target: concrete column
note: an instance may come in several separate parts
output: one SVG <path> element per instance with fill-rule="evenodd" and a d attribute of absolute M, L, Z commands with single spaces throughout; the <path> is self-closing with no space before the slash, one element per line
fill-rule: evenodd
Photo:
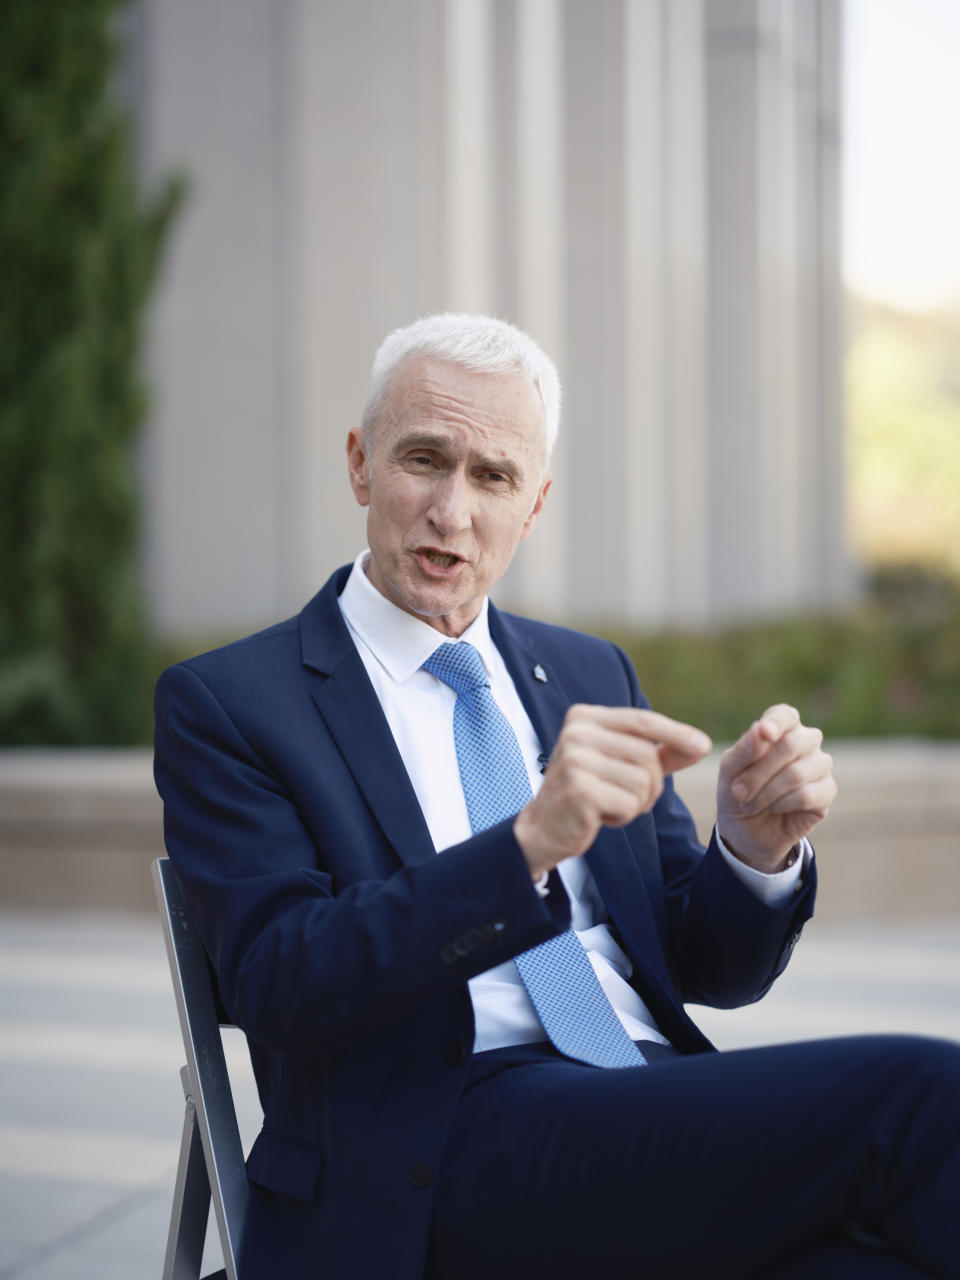
<path fill-rule="evenodd" d="M 178 169 L 190 182 L 186 205 L 177 223 L 152 315 L 149 342 L 149 374 L 153 392 L 151 424 L 143 445 L 145 569 L 152 615 L 161 631 L 215 632 L 273 616 L 276 604 L 273 569 L 276 555 L 275 456 L 269 426 L 273 417 L 272 336 L 272 255 L 277 202 L 271 158 L 273 106 L 269 51 L 274 37 L 273 13 L 254 0 L 214 0 L 200 7 L 183 0 L 150 0 L 142 5 L 143 75 L 140 132 L 145 179 Z"/>
<path fill-rule="evenodd" d="M 823 534 L 823 497 L 820 476 L 825 427 L 821 420 L 825 393 L 822 380 L 820 287 L 819 282 L 821 172 L 823 157 L 818 126 L 819 64 L 816 5 L 804 4 L 795 8 L 794 53 L 796 76 L 796 109 L 794 121 L 796 248 L 796 361 L 798 373 L 793 402 L 801 442 L 799 465 L 795 483 L 800 506 L 797 539 L 797 584 L 795 608 L 821 605 L 821 577 L 820 550 Z M 829 428 L 841 432 L 838 400 Z"/>
<path fill-rule="evenodd" d="M 711 503 L 710 575 L 713 613 L 719 617 L 784 612 L 827 602 L 823 539 L 836 548 L 835 529 L 840 496 L 833 459 L 841 436 L 839 386 L 831 377 L 823 343 L 836 341 L 839 297 L 821 293 L 825 237 L 835 240 L 839 223 L 835 187 L 824 188 L 827 161 L 819 119 L 820 77 L 828 49 L 836 51 L 835 29 L 826 38 L 818 4 L 798 0 L 774 6 L 759 0 L 716 0 L 707 7 L 709 108 Z M 840 273 L 836 256 L 829 270 Z"/>
<path fill-rule="evenodd" d="M 278 194 L 272 253 L 274 267 L 271 345 L 269 351 L 273 380 L 273 415 L 263 429 L 273 438 L 276 460 L 275 494 L 277 551 L 274 569 L 276 616 L 295 610 L 315 589 L 316 561 L 307 550 L 321 546 L 320 504 L 313 500 L 313 477 L 322 472 L 321 439 L 305 411 L 310 355 L 310 312 L 305 272 L 310 237 L 307 198 L 310 168 L 303 163 L 308 151 L 306 91 L 311 75 L 307 0 L 283 0 L 276 12 L 271 56 L 274 93 L 272 145 L 274 188 Z"/>
<path fill-rule="evenodd" d="M 302 545 L 293 553 L 303 579 L 299 600 L 318 587 L 333 567 L 351 558 L 364 543 L 365 513 L 356 505 L 347 485 L 343 446 L 348 429 L 358 423 L 373 351 L 387 330 L 446 304 L 447 239 L 450 223 L 438 194 L 445 190 L 445 6 L 438 0 L 409 0 L 384 6 L 379 0 L 300 0 L 304 23 L 301 49 L 303 133 L 298 165 L 303 177 L 303 237 L 295 256 L 303 281 L 304 311 L 297 321 L 304 331 L 301 449 L 293 464 L 302 467 L 296 507 L 304 513 Z"/>
<path fill-rule="evenodd" d="M 709 337 L 710 341 L 710 582 L 712 608 L 729 615 L 752 607 L 760 568 L 755 505 L 761 482 L 761 461 L 756 448 L 756 427 L 760 414 L 758 378 L 760 267 L 756 251 L 759 235 L 759 204 L 756 197 L 757 42 L 753 4 L 722 2 L 708 6 L 706 47 L 710 137 L 708 154 L 710 273 Z"/>
<path fill-rule="evenodd" d="M 570 576 L 576 595 L 571 603 L 576 616 L 595 619 L 618 616 L 623 600 L 624 501 L 631 477 L 626 476 L 621 447 L 625 430 L 623 335 L 622 330 L 624 283 L 621 266 L 624 237 L 623 172 L 623 6 L 621 0 L 596 0 L 588 5 L 571 0 L 565 5 L 566 162 L 564 199 L 567 211 L 566 304 L 568 345 L 566 411 L 568 439 Z"/>
<path fill-rule="evenodd" d="M 855 573 L 850 555 L 846 516 L 842 368 L 844 352 L 841 222 L 841 194 L 843 7 L 829 0 L 818 0 L 816 7 L 817 87 L 817 132 L 819 161 L 816 273 L 818 297 L 818 362 L 822 392 L 817 418 L 820 428 L 818 456 L 821 464 L 815 490 L 823 496 L 818 516 L 820 528 L 819 598 L 826 607 L 841 608 L 856 594 Z"/>
<path fill-rule="evenodd" d="M 796 608 L 799 602 L 800 514 L 805 486 L 802 463 L 810 448 L 811 432 L 798 418 L 799 373 L 798 331 L 810 322 L 802 313 L 798 294 L 797 83 L 801 74 L 794 21 L 798 7 L 786 4 L 778 10 L 761 4 L 757 10 L 755 199 L 758 211 L 756 248 L 759 280 L 756 340 L 757 415 L 753 444 L 758 456 L 758 487 L 755 493 L 740 495 L 753 515 L 757 574 L 752 586 L 758 611 L 777 612 Z"/>
<path fill-rule="evenodd" d="M 666 390 L 664 311 L 668 279 L 666 198 L 661 177 L 665 169 L 664 47 L 666 42 L 663 0 L 626 0 L 623 48 L 623 156 L 625 208 L 623 330 L 625 391 L 623 472 L 630 478 L 631 492 L 626 496 L 622 561 L 624 618 L 651 627 L 664 623 L 669 612 L 668 559 L 669 496 L 667 487 Z"/>
<path fill-rule="evenodd" d="M 446 293 L 451 310 L 486 313 L 494 310 L 493 182 L 494 162 L 492 147 L 494 130 L 492 92 L 493 9 L 490 0 L 446 0 L 446 21 L 444 102 L 445 138 Z"/>
<path fill-rule="evenodd" d="M 706 379 L 706 295 L 707 281 L 706 196 L 704 184 L 705 124 L 703 0 L 671 0 L 663 9 L 665 23 L 663 51 L 665 116 L 661 175 L 665 205 L 666 251 L 669 274 L 664 293 L 665 357 L 665 410 L 664 427 L 669 511 L 664 550 L 667 567 L 667 616 L 670 621 L 696 626 L 709 616 L 709 600 L 707 591 L 708 497 L 714 478 L 708 473 Z"/>
<path fill-rule="evenodd" d="M 564 380 L 567 366 L 565 292 L 564 97 L 562 9 L 560 0 L 522 0 L 511 6 L 516 19 L 512 135 L 516 143 L 512 169 L 500 168 L 500 186 L 513 196 L 512 217 L 502 220 L 501 258 L 514 264 L 512 280 L 503 280 L 503 293 L 509 300 L 505 309 L 550 354 Z M 514 607 L 540 617 L 564 618 L 574 598 L 568 575 L 568 519 L 574 475 L 570 466 L 571 428 L 565 409 L 551 465 L 556 479 L 543 516 L 533 536 L 522 547 L 504 585 L 504 595 Z"/>

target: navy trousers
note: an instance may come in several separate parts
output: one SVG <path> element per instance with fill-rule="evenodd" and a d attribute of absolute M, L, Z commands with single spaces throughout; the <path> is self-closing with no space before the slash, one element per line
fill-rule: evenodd
<path fill-rule="evenodd" d="M 916 1037 L 870 1036 L 689 1056 L 643 1043 L 649 1066 L 607 1071 L 569 1062 L 544 1043 L 476 1054 L 438 1179 L 427 1277 L 431 1280 L 531 1280 L 682 1280 L 807 1280 L 906 1280 L 910 1277 L 960 1278 L 960 1044 Z"/>

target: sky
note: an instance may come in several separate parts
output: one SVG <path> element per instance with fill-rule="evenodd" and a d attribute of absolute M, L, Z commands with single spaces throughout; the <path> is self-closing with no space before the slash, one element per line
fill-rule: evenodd
<path fill-rule="evenodd" d="M 960 0 L 846 0 L 844 195 L 844 273 L 848 287 L 871 298 L 915 311 L 960 302 Z"/>

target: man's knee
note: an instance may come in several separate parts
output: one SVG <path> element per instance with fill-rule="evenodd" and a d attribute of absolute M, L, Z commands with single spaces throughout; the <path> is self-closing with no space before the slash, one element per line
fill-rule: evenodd
<path fill-rule="evenodd" d="M 960 1092 L 960 1043 L 936 1038 L 903 1035 L 887 1037 L 888 1046 L 887 1051 L 892 1061 L 893 1068 L 901 1073 L 904 1080 L 909 1079 L 946 1097 L 957 1097 Z"/>

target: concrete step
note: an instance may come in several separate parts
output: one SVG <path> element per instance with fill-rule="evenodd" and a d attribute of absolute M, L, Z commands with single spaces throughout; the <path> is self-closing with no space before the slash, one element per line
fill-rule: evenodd
<path fill-rule="evenodd" d="M 148 864 L 163 853 L 162 806 L 152 781 L 152 753 L 148 750 L 37 749 L 0 751 L 0 896 L 5 902 L 43 906 L 86 906 L 117 909 L 153 909 L 154 903 Z"/>
<path fill-rule="evenodd" d="M 960 742 L 878 739 L 874 740 L 841 740 L 828 744 L 834 760 L 839 793 L 827 820 L 813 833 L 820 885 L 817 910 L 818 916 L 872 916 L 903 917 L 950 914 L 960 912 Z M 715 810 L 715 788 L 720 751 L 676 777 L 677 787 L 694 814 L 702 840 L 708 837 Z"/>
<path fill-rule="evenodd" d="M 143 1280 L 161 1275 L 183 1114 L 183 1097 L 177 1072 L 184 1056 L 157 916 L 96 911 L 13 911 L 0 908 L 0 1276 L 5 1280 Z M 784 975 L 762 1001 L 735 1011 L 690 1007 L 695 1020 L 721 1049 L 824 1036 L 894 1032 L 960 1038 L 960 916 L 934 920 L 811 922 Z M 226 1060 L 246 1151 L 262 1122 L 247 1051 L 237 1030 L 224 1033 Z M 202 1276 L 221 1265 L 211 1228 Z"/>

